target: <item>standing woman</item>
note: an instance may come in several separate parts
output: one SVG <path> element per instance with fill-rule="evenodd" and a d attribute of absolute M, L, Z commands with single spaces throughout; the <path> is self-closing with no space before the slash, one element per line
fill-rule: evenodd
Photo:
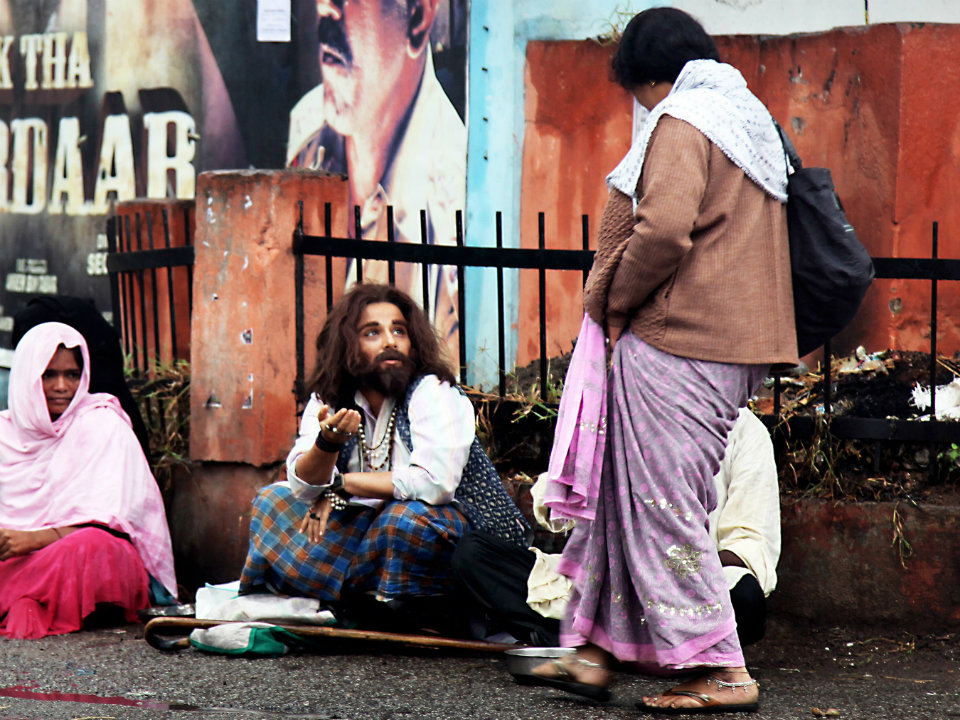
<path fill-rule="evenodd" d="M 82 334 L 67 325 L 50 321 L 31 328 L 18 343 L 11 368 L 8 410 L 0 412 L 0 637 L 35 638 L 78 630 L 95 610 L 109 606 L 122 608 L 126 621 L 136 621 L 137 610 L 150 606 L 150 594 L 177 595 L 170 536 L 160 492 L 129 419 L 114 395 L 88 392 L 91 360 Z"/>
<path fill-rule="evenodd" d="M 585 312 L 605 332 L 613 363 L 607 375 L 606 447 L 588 522 L 579 522 L 565 548 L 561 570 L 573 579 L 574 591 L 561 632 L 562 644 L 578 647 L 574 655 L 537 667 L 529 681 L 601 699 L 608 696 L 611 657 L 652 669 L 693 673 L 693 678 L 660 695 L 645 697 L 640 710 L 673 713 L 757 709 L 758 687 L 745 668 L 728 591 L 708 530 L 708 514 L 717 502 L 712 478 L 720 466 L 728 431 L 772 365 L 794 365 L 797 359 L 786 220 L 786 162 L 771 116 L 734 67 L 720 63 L 714 42 L 692 17 L 672 8 L 655 8 L 636 15 L 626 27 L 612 63 L 615 79 L 650 113 L 628 153 L 607 179 L 610 193 L 599 232 L 597 255 L 585 288 Z M 563 514 L 563 502 L 548 503 Z"/>

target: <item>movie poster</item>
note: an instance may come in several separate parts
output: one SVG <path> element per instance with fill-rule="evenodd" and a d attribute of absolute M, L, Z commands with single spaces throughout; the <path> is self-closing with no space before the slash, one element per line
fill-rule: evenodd
<path fill-rule="evenodd" d="M 412 2 L 405 0 L 292 0 L 269 3 L 290 24 L 289 41 L 258 41 L 257 19 L 262 0 L 0 0 L 0 366 L 9 365 L 13 316 L 32 296 L 61 294 L 90 298 L 110 319 L 109 288 L 106 273 L 106 220 L 115 202 L 144 198 L 193 199 L 198 173 L 215 169 L 310 167 L 348 173 L 352 198 L 362 209 L 364 237 L 385 239 L 385 207 L 393 206 L 400 239 L 420 241 L 420 211 L 426 209 L 430 242 L 455 242 L 454 212 L 465 207 L 467 0 Z M 432 273 L 431 313 L 455 333 L 455 273 Z"/>
<path fill-rule="evenodd" d="M 400 242 L 457 244 L 456 212 L 465 209 L 467 140 L 464 107 L 466 40 L 466 2 L 412 3 L 377 2 L 347 3 L 335 0 L 317 2 L 320 80 L 292 109 L 287 161 L 290 166 L 326 170 L 348 176 L 348 203 L 359 211 L 359 227 L 350 227 L 351 236 L 383 240 L 389 237 L 388 207 L 393 207 L 393 237 Z M 458 358 L 457 275 L 454 267 L 431 267 L 425 295 L 419 265 L 398 264 L 394 282 L 422 303 L 445 340 L 452 358 Z M 388 281 L 386 262 L 366 262 L 362 273 L 364 280 Z M 354 275 L 353 268 L 348 269 L 348 282 Z"/>

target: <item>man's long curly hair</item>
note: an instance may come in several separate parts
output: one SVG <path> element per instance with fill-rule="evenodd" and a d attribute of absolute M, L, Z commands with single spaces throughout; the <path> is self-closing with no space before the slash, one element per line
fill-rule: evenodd
<path fill-rule="evenodd" d="M 353 406 L 355 394 L 359 388 L 358 375 L 369 363 L 360 349 L 358 329 L 359 320 L 366 306 L 378 303 L 389 303 L 398 307 L 405 319 L 411 344 L 410 358 L 414 364 L 413 378 L 432 373 L 441 380 L 454 384 L 457 380 L 444 358 L 442 346 L 435 330 L 422 308 L 407 294 L 391 286 L 371 283 L 354 285 L 330 311 L 316 341 L 317 355 L 316 364 L 306 384 L 306 392 L 337 408 Z"/>

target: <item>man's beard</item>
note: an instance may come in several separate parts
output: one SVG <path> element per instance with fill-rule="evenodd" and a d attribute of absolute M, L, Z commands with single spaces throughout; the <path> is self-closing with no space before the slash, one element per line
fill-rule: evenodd
<path fill-rule="evenodd" d="M 403 397 L 413 377 L 415 370 L 415 364 L 410 358 L 395 350 L 386 350 L 381 353 L 369 364 L 359 371 L 357 378 L 360 388 L 368 388 L 390 397 L 399 398 Z M 395 366 L 381 367 L 382 363 L 387 360 L 395 360 L 400 361 L 400 365 Z"/>

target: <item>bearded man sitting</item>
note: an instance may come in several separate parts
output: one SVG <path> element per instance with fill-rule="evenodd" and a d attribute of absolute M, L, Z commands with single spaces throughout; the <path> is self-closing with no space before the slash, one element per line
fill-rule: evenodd
<path fill-rule="evenodd" d="M 529 528 L 476 438 L 474 409 L 442 358 L 439 340 L 425 313 L 408 295 L 388 285 L 358 284 L 332 308 L 317 339 L 317 362 L 307 387 L 309 394 L 297 439 L 286 460 L 287 479 L 263 488 L 254 501 L 249 551 L 241 578 L 241 593 L 269 591 L 318 598 L 345 623 L 408 630 L 424 625 L 424 617 L 443 617 L 435 605 L 453 591 L 451 559 L 457 542 L 470 529 L 480 529 L 522 546 Z"/>

